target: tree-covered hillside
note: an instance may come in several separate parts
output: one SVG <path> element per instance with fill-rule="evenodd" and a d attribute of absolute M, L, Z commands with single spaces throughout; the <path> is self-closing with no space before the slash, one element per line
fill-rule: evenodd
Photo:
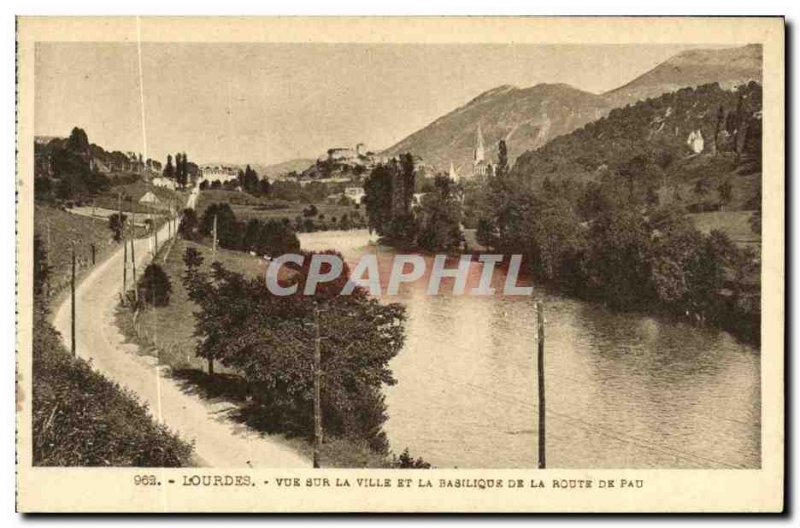
<path fill-rule="evenodd" d="M 518 158 L 512 173 L 540 185 L 546 179 L 552 182 L 564 179 L 595 180 L 607 171 L 630 176 L 649 186 L 677 185 L 713 173 L 727 173 L 739 169 L 751 173 L 760 170 L 762 90 L 759 84 L 752 82 L 733 91 L 723 90 L 717 83 L 693 88 L 687 88 L 613 111 L 609 115 L 567 135 L 555 139 L 538 150 L 526 152 Z M 690 145 L 689 137 L 698 133 L 702 138 L 702 150 L 699 142 Z"/>

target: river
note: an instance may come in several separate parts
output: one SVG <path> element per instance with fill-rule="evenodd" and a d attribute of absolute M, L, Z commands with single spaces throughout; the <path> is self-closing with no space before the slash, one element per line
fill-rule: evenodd
<path fill-rule="evenodd" d="M 385 426 L 393 452 L 406 449 L 438 467 L 489 468 L 535 468 L 537 464 L 537 398 L 535 352 L 535 301 L 543 300 L 546 320 L 545 361 L 547 466 L 553 468 L 760 468 L 760 355 L 758 349 L 740 342 L 724 331 L 647 315 L 615 312 L 598 304 L 579 301 L 535 286 L 533 297 L 426 295 L 427 278 L 402 286 L 398 296 L 386 300 L 404 303 L 408 313 L 406 345 L 390 365 L 398 384 L 385 389 L 389 418 Z M 351 263 L 364 253 L 377 253 L 384 287 L 395 250 L 377 244 L 365 230 L 345 232 L 322 232 L 299 235 L 304 250 L 336 249 Z M 480 263 L 474 263 L 470 272 L 471 280 L 480 275 Z M 500 287 L 505 278 L 497 269 L 494 283 Z"/>

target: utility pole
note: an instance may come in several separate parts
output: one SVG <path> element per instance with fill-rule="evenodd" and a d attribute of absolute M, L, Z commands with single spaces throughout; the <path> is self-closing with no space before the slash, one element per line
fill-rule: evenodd
<path fill-rule="evenodd" d="M 135 249 L 135 211 L 132 205 L 132 225 L 130 241 L 131 243 L 131 252 L 132 274 L 134 297 L 135 300 L 138 300 L 138 289 L 136 279 L 136 272 Z"/>
<path fill-rule="evenodd" d="M 72 251 L 71 258 L 71 351 L 74 358 L 77 355 L 76 350 L 76 264 L 75 245 L 72 241 L 71 247 Z"/>
<path fill-rule="evenodd" d="M 127 291 L 127 276 L 128 254 L 128 243 L 126 238 L 124 224 L 123 226 L 123 235 L 122 239 L 124 251 L 123 260 L 123 288 L 122 292 L 123 296 L 123 301 Z"/>
<path fill-rule="evenodd" d="M 545 391 L 544 368 L 544 346 L 545 338 L 544 323 L 543 306 L 541 302 L 536 302 L 537 311 L 538 343 L 537 365 L 538 377 L 538 469 L 546 469 L 545 440 Z"/>
<path fill-rule="evenodd" d="M 315 337 L 314 360 L 314 437 L 313 460 L 313 468 L 320 468 L 320 454 L 322 443 L 321 388 L 321 343 L 319 319 L 319 308 L 315 308 L 314 312 L 315 322 Z"/>
<path fill-rule="evenodd" d="M 216 252 L 217 244 L 217 216 L 215 213 L 213 220 L 213 235 L 212 248 L 212 252 L 215 253 Z"/>

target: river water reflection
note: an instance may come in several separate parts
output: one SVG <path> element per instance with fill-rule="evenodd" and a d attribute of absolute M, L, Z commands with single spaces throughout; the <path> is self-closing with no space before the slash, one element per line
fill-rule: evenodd
<path fill-rule="evenodd" d="M 547 467 L 578 468 L 755 468 L 760 466 L 760 354 L 756 348 L 741 343 L 725 332 L 641 314 L 618 313 L 535 287 L 534 297 L 480 297 L 425 294 L 426 277 L 418 282 L 402 286 L 399 296 L 387 300 L 402 302 L 408 311 L 406 346 L 390 365 L 399 383 L 385 390 L 389 417 L 385 429 L 395 453 L 408 447 L 413 456 L 419 456 L 439 467 L 502 468 L 537 467 L 537 427 L 535 344 L 535 300 L 543 300 L 546 312 Z M 377 253 L 384 287 L 395 250 L 376 244 L 364 230 L 341 233 L 326 232 L 300 235 L 304 250 L 336 248 L 351 262 L 364 253 Z M 476 262 L 470 272 L 473 280 L 480 275 L 480 264 Z M 505 278 L 498 269 L 494 283 L 500 288 Z"/>

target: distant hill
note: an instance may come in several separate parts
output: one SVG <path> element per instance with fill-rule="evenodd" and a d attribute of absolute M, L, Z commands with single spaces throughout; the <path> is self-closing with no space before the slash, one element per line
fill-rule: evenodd
<path fill-rule="evenodd" d="M 761 82 L 762 52 L 760 44 L 734 48 L 685 51 L 676 55 L 621 87 L 600 95 L 585 92 L 565 84 L 542 84 L 527 88 L 504 85 L 485 92 L 463 106 L 443 116 L 384 151 L 383 155 L 393 156 L 407 151 L 421 157 L 424 162 L 435 166 L 440 170 L 446 170 L 452 161 L 463 175 L 469 175 L 478 124 L 481 128 L 487 149 L 487 160 L 495 162 L 497 142 L 501 139 L 507 140 L 511 164 L 522 152 L 539 148 L 555 137 L 568 133 L 606 115 L 612 109 L 683 88 L 718 82 L 726 89 L 752 81 Z"/>
<path fill-rule="evenodd" d="M 272 178 L 286 174 L 293 171 L 300 173 L 316 162 L 316 159 L 306 158 L 297 158 L 274 164 L 266 165 L 256 164 L 251 167 L 256 170 L 261 177 L 267 177 Z"/>
<path fill-rule="evenodd" d="M 762 83 L 762 47 L 759 43 L 741 47 L 721 49 L 702 49 L 685 51 L 676 55 L 628 83 L 602 95 L 612 107 L 621 106 L 674 91 L 684 87 L 692 87 L 717 82 L 724 88 L 730 88 L 753 81 Z"/>
<path fill-rule="evenodd" d="M 424 162 L 443 170 L 447 169 L 452 161 L 455 167 L 465 174 L 470 174 L 477 130 L 480 125 L 485 142 L 487 160 L 495 161 L 497 141 L 504 138 L 509 146 L 509 158 L 512 162 L 521 152 L 539 147 L 554 137 L 567 133 L 606 114 L 610 108 L 601 96 L 582 91 L 565 84 L 541 84 L 527 88 L 502 86 L 483 93 L 463 106 L 447 114 L 383 152 L 387 156 L 394 156 L 407 151 L 421 157 Z"/>

